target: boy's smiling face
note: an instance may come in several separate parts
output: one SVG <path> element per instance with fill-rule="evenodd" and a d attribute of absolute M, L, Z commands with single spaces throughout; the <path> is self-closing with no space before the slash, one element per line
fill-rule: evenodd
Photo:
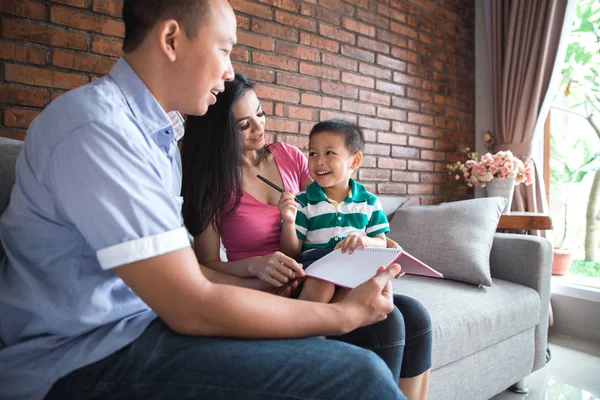
<path fill-rule="evenodd" d="M 308 162 L 309 172 L 313 180 L 323 189 L 346 189 L 350 178 L 355 169 L 359 167 L 362 161 L 362 152 L 352 153 L 346 146 L 344 135 L 332 132 L 322 132 L 312 136 L 309 145 L 309 153 Z"/>

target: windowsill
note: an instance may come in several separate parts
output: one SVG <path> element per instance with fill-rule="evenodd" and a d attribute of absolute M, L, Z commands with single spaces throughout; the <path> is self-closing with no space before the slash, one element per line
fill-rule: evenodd
<path fill-rule="evenodd" d="M 600 303 L 600 278 L 592 278 L 581 276 L 571 275 L 573 276 L 552 276 L 551 283 L 551 293 L 567 296 Z"/>

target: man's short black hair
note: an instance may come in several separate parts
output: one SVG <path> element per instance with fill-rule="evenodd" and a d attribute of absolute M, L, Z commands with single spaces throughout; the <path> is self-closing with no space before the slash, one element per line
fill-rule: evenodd
<path fill-rule="evenodd" d="M 174 19 L 180 23 L 186 35 L 191 39 L 195 39 L 198 33 L 201 21 L 208 13 L 210 7 L 207 0 L 124 0 L 123 11 L 123 19 L 125 26 L 125 35 L 123 43 L 123 51 L 127 53 L 134 51 L 139 47 L 153 27 L 161 20 L 170 19 Z"/>
<path fill-rule="evenodd" d="M 324 132 L 337 134 L 344 137 L 346 147 L 351 153 L 362 152 L 365 146 L 365 141 L 362 129 L 357 125 L 348 121 L 340 119 L 330 119 L 318 123 L 310 130 L 309 139 L 315 135 Z"/>

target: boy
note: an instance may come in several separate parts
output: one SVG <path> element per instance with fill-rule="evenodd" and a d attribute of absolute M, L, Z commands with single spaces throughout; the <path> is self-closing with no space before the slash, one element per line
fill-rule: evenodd
<path fill-rule="evenodd" d="M 347 250 L 351 253 L 358 247 L 386 247 L 386 234 L 389 230 L 389 225 L 378 198 L 366 190 L 363 186 L 350 177 L 362 163 L 364 144 L 364 137 L 361 129 L 356 125 L 344 120 L 333 119 L 317 123 L 310 132 L 308 166 L 310 175 L 314 181 L 298 198 L 306 207 L 300 206 L 295 202 L 293 192 L 283 193 L 279 206 L 283 221 L 281 237 L 281 249 L 286 255 L 294 257 L 303 251 L 303 266 L 307 267 L 310 263 L 333 249 L 341 248 L 343 253 Z M 309 278 L 304 284 L 300 299 L 322 302 L 331 302 L 334 296 L 335 287 L 332 283 Z M 335 301 L 341 299 L 347 291 L 338 289 Z"/>

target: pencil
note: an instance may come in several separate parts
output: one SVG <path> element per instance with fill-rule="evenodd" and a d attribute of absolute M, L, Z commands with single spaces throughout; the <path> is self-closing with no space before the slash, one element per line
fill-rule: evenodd
<path fill-rule="evenodd" d="M 285 190 L 281 188 L 262 176 L 258 174 L 257 173 L 257 177 L 264 182 L 273 188 L 281 193 L 285 192 L 283 191 Z M 306 207 L 306 205 L 295 196 L 295 198 L 296 202 L 297 202 L 304 207 Z"/>

